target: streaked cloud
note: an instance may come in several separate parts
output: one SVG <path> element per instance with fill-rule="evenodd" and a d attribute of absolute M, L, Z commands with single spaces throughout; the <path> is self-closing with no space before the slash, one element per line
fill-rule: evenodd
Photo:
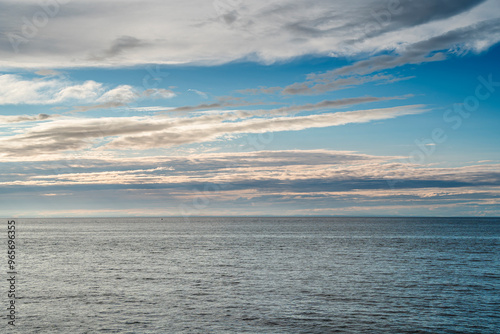
<path fill-rule="evenodd" d="M 247 133 L 260 133 L 284 131 L 296 131 L 311 128 L 338 126 L 353 123 L 363 123 L 378 120 L 383 120 L 408 115 L 418 114 L 427 111 L 420 105 L 410 105 L 390 108 L 360 110 L 304 116 L 286 117 L 257 118 L 238 120 L 242 117 L 249 117 L 253 115 L 245 110 L 242 115 L 234 114 L 219 114 L 185 118 L 173 118 L 157 116 L 147 117 L 129 117 L 86 119 L 77 120 L 73 118 L 57 119 L 51 122 L 36 125 L 23 133 L 0 139 L 1 155 L 5 158 L 19 156 L 31 156 L 41 154 L 47 154 L 70 150 L 78 150 L 87 148 L 97 139 L 104 149 L 146 149 L 158 147 L 169 147 L 193 143 L 212 141 L 224 135 Z"/>
<path fill-rule="evenodd" d="M 324 150 L 290 150 L 231 153 L 210 153 L 174 157 L 156 156 L 136 158 L 124 158 L 112 157 L 101 159 L 83 158 L 71 161 L 65 170 L 57 168 L 59 162 L 53 162 L 26 164 L 24 172 L 20 176 L 14 168 L 3 162 L 0 183 L 6 195 L 22 189 L 26 197 L 41 190 L 45 197 L 55 197 L 70 193 L 77 197 L 90 191 L 95 196 L 106 198 L 110 193 L 121 202 L 137 201 L 154 210 L 147 214 L 173 215 L 186 214 L 190 215 L 215 214 L 223 209 L 233 213 L 282 213 L 284 209 L 289 214 L 351 214 L 355 212 L 370 214 L 393 212 L 408 213 L 409 208 L 420 208 L 422 213 L 443 212 L 449 210 L 476 215 L 478 206 L 484 211 L 494 212 L 500 203 L 500 176 L 498 164 L 483 164 L 449 168 L 426 166 L 410 166 L 397 162 L 402 157 L 368 155 L 355 152 Z M 399 180 L 399 186 L 392 189 L 388 183 L 392 180 Z"/>
<path fill-rule="evenodd" d="M 0 115 L 0 124 L 9 123 L 31 122 L 48 120 L 49 119 L 54 117 L 54 115 L 42 114 L 38 114 L 40 115 L 33 115 L 35 116 L 28 115 L 8 116 L 4 116 Z"/>
<path fill-rule="evenodd" d="M 309 54 L 347 56 L 385 51 L 395 51 L 402 55 L 395 62 L 402 63 L 406 58 L 410 62 L 424 61 L 427 53 L 458 43 L 478 52 L 497 42 L 500 38 L 493 27 L 498 16 L 498 4 L 497 0 L 419 1 L 401 0 L 393 3 L 381 0 L 355 1 L 256 0 L 251 3 L 225 0 L 206 1 L 194 0 L 177 4 L 157 0 L 125 2 L 117 8 L 113 1 L 93 1 L 87 2 L 72 1 L 59 5 L 56 13 L 46 14 L 44 7 L 30 0 L 11 7 L 8 1 L 3 1 L 3 13 L 0 25 L 0 67 L 47 68 L 85 66 L 109 66 L 160 63 L 168 64 L 193 63 L 216 64 L 245 58 L 259 60 L 267 63 Z M 47 16 L 47 23 L 37 25 L 25 23 L 38 12 Z M 93 29 L 88 29 L 88 22 L 93 22 Z"/>
<path fill-rule="evenodd" d="M 156 185 L 152 188 L 178 187 L 174 184 L 185 186 L 189 183 L 192 187 L 207 184 L 226 184 L 228 190 L 249 189 L 264 191 L 273 191 L 284 190 L 283 195 L 292 192 L 296 194 L 339 194 L 346 191 L 368 195 L 374 190 L 379 191 L 372 196 L 385 196 L 399 194 L 411 194 L 420 198 L 446 196 L 453 194 L 473 194 L 472 189 L 476 187 L 500 187 L 499 164 L 482 164 L 450 168 L 401 164 L 399 156 L 375 156 L 354 152 L 323 150 L 288 150 L 286 151 L 267 151 L 232 153 L 208 153 L 175 157 L 155 156 L 136 158 L 90 158 L 83 156 L 79 159 L 69 161 L 69 167 L 64 173 L 53 173 L 57 168 L 58 162 L 27 164 L 28 169 L 35 168 L 39 171 L 37 175 L 24 174 L 21 181 L 13 169 L 9 174 L 8 168 L 4 168 L 2 179 L 13 179 L 2 184 L 6 186 L 17 184 L 42 186 L 55 185 L 111 184 L 122 185 Z M 390 180 L 396 180 L 398 185 L 391 188 Z"/>
<path fill-rule="evenodd" d="M 188 91 L 194 92 L 195 93 L 201 97 L 205 99 L 209 98 L 208 97 L 207 93 L 194 89 L 189 89 Z"/>

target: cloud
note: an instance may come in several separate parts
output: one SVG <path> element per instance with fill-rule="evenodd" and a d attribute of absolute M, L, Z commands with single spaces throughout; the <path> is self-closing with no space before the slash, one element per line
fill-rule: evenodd
<path fill-rule="evenodd" d="M 74 113 L 90 111 L 90 110 L 103 109 L 107 109 L 123 107 L 127 105 L 127 103 L 125 102 L 121 102 L 111 101 L 109 102 L 108 102 L 97 104 L 82 106 L 76 106 L 69 112 L 70 114 Z"/>
<path fill-rule="evenodd" d="M 176 95 L 172 90 L 166 89 L 146 89 L 142 94 L 142 96 L 149 97 L 167 99 L 175 97 Z"/>
<path fill-rule="evenodd" d="M 209 98 L 208 97 L 207 93 L 205 93 L 195 89 L 189 89 L 187 90 L 195 93 L 201 97 L 205 99 Z"/>
<path fill-rule="evenodd" d="M 269 110 L 249 111 L 241 111 L 235 113 L 241 117 L 246 117 L 262 115 L 285 115 L 294 114 L 300 112 L 323 110 L 329 110 L 349 106 L 366 103 L 405 99 L 414 96 L 410 94 L 405 96 L 385 97 L 375 97 L 369 96 L 348 98 L 333 100 L 326 100 L 315 103 L 311 103 L 302 105 L 293 105 Z"/>
<path fill-rule="evenodd" d="M 162 215 L 194 215 L 230 213 L 240 215 L 248 213 L 261 214 L 347 214 L 415 214 L 415 209 L 422 215 L 436 215 L 436 211 L 443 215 L 478 215 L 477 210 L 493 215 L 500 212 L 500 176 L 498 164 L 490 164 L 454 167 L 409 166 L 398 162 L 399 156 L 377 156 L 345 151 L 321 150 L 284 150 L 278 151 L 236 152 L 192 154 L 185 156 L 147 156 L 123 158 L 118 156 L 94 157 L 84 154 L 71 160 L 37 161 L 25 161 L 21 173 L 18 164 L 7 163 L 3 158 L 0 164 L 1 204 L 8 210 L 8 204 L 21 198 L 30 203 L 32 197 L 39 203 L 41 195 L 59 196 L 68 193 L 84 202 L 90 196 L 106 207 L 112 208 L 122 215 L 130 211 L 149 209 Z M 388 181 L 401 181 L 396 188 L 391 187 Z M 67 207 L 82 208 L 82 202 Z M 122 203 L 124 210 L 119 209 L 113 202 Z"/>
<path fill-rule="evenodd" d="M 500 19 L 492 19 L 468 26 L 455 29 L 422 41 L 400 47 L 400 55 L 384 55 L 375 57 L 347 66 L 341 68 L 316 77 L 316 79 L 324 79 L 329 75 L 338 76 L 348 74 L 356 74 L 363 75 L 408 64 L 420 64 L 426 62 L 439 61 L 445 59 L 445 53 L 440 53 L 430 54 L 434 51 L 443 51 L 450 50 L 458 44 L 465 44 L 470 48 L 477 51 L 481 51 L 500 40 L 500 29 L 499 27 Z"/>
<path fill-rule="evenodd" d="M 3 15 L 0 21 L 0 68 L 56 68 L 90 66 L 119 66 L 151 63 L 168 64 L 190 63 L 205 64 L 220 64 L 239 59 L 246 59 L 269 63 L 312 54 L 317 55 L 356 56 L 398 50 L 406 45 L 424 42 L 453 30 L 469 27 L 479 33 L 480 39 L 477 43 L 469 34 L 463 34 L 458 42 L 469 45 L 477 51 L 497 42 L 499 37 L 493 32 L 480 27 L 485 20 L 498 18 L 499 6 L 497 0 L 435 0 L 390 2 L 383 0 L 355 1 L 258 0 L 247 2 L 224 0 L 209 1 L 195 0 L 174 4 L 160 0 L 128 1 L 118 6 L 112 1 L 69 2 L 61 5 L 56 15 L 51 16 L 48 23 L 28 32 L 27 24 L 37 12 L 44 12 L 41 6 L 31 1 L 12 6 L 7 0 L 2 0 Z M 88 22 L 92 22 L 92 29 L 88 29 Z"/>
<path fill-rule="evenodd" d="M 366 75 L 364 76 L 354 75 L 340 78 L 328 72 L 323 75 L 319 78 L 314 78 L 314 74 L 308 75 L 313 78 L 313 79 L 306 82 L 296 83 L 289 85 L 282 90 L 282 94 L 289 95 L 305 95 L 320 94 L 332 91 L 349 88 L 366 83 L 371 82 L 388 83 L 404 79 L 402 78 L 397 78 L 391 75 L 385 75 L 379 74 L 370 76 Z"/>
<path fill-rule="evenodd" d="M 243 106 L 260 105 L 263 103 L 254 103 L 231 97 L 227 99 L 221 98 L 220 97 L 219 102 L 209 103 L 203 103 L 193 106 L 186 106 L 176 107 L 168 110 L 169 113 L 188 113 L 192 111 L 207 110 L 211 110 L 221 108 L 236 107 Z"/>
<path fill-rule="evenodd" d="M 58 71 L 50 69 L 43 69 L 35 72 L 35 74 L 42 76 L 57 76 L 62 75 L 62 73 Z"/>
<path fill-rule="evenodd" d="M 134 111 L 145 112 L 164 112 L 173 109 L 173 107 L 155 106 L 151 106 L 149 107 L 131 107 L 130 109 Z"/>
<path fill-rule="evenodd" d="M 409 201 L 417 199 L 424 201 L 436 200 L 442 198 L 451 199 L 465 196 L 469 198 L 484 198 L 494 193 L 500 200 L 500 176 L 498 164 L 477 165 L 451 168 L 440 168 L 425 166 L 413 167 L 396 162 L 401 157 L 393 156 L 377 156 L 345 151 L 321 150 L 287 150 L 232 153 L 209 153 L 186 156 L 157 156 L 119 159 L 114 157 L 97 159 L 84 156 L 80 159 L 71 161 L 65 170 L 58 169 L 58 161 L 50 162 L 25 163 L 26 172 L 20 175 L 15 168 L 3 163 L 0 186 L 58 186 L 113 185 L 118 189 L 198 189 L 208 184 L 217 187 L 221 193 L 246 194 L 255 197 L 273 194 L 280 197 L 295 196 L 321 199 L 347 195 L 365 199 L 389 200 L 394 197 Z M 391 188 L 389 181 L 397 179 L 400 183 L 397 188 Z M 37 173 L 28 173 L 36 169 Z"/>
<path fill-rule="evenodd" d="M 85 103 L 87 104 L 94 103 L 93 105 L 78 106 L 74 106 L 75 111 L 86 111 L 94 109 L 107 108 L 113 108 L 123 106 L 140 98 L 161 98 L 165 99 L 177 96 L 173 91 L 166 89 L 149 89 L 142 91 L 136 89 L 129 85 L 121 85 L 114 88 L 108 88 L 101 83 L 90 80 L 81 83 L 77 83 L 61 78 L 25 79 L 19 75 L 9 74 L 4 74 L 0 76 L 0 105 L 45 105 Z"/>
<path fill-rule="evenodd" d="M 186 106 L 171 108 L 167 112 L 172 113 L 199 111 L 204 111 L 200 113 L 211 113 L 232 112 L 243 118 L 252 116 L 273 115 L 284 115 L 298 112 L 311 111 L 322 109 L 330 109 L 365 103 L 405 99 L 411 97 L 411 93 L 410 95 L 391 97 L 375 97 L 369 96 L 331 100 L 327 100 L 316 103 L 312 103 L 303 105 L 295 105 L 272 109 L 250 110 L 252 111 L 238 110 L 239 111 L 231 110 L 220 110 L 223 108 L 254 105 L 259 105 L 262 103 L 252 103 L 241 100 L 236 102 L 232 101 L 227 102 L 205 103 L 194 106 Z"/>
<path fill-rule="evenodd" d="M 128 50 L 137 48 L 146 44 L 135 37 L 129 36 L 122 36 L 113 41 L 111 46 L 106 50 L 102 52 L 98 52 L 98 55 L 91 55 L 88 59 L 92 61 L 100 61 L 119 56 L 119 55 Z"/>
<path fill-rule="evenodd" d="M 0 115 L 0 124 L 7 123 L 31 122 L 38 121 L 48 120 L 49 119 L 55 117 L 55 115 L 40 114 L 34 116 L 26 115 L 6 116 Z"/>
<path fill-rule="evenodd" d="M 275 132 L 284 131 L 297 131 L 312 128 L 317 128 L 343 125 L 351 123 L 362 123 L 377 120 L 394 118 L 399 116 L 422 113 L 422 106 L 406 106 L 391 108 L 366 110 L 295 117 L 282 117 L 244 120 L 240 122 L 222 122 L 228 118 L 224 115 L 204 116 L 192 119 L 185 119 L 174 121 L 170 121 L 157 131 L 148 131 L 142 134 L 126 134 L 111 141 L 107 146 L 112 149 L 125 149 L 131 147 L 142 149 L 158 147 L 167 147 L 215 140 L 222 136 L 230 134 Z"/>
<path fill-rule="evenodd" d="M 423 0 L 416 2 L 412 0 L 401 0 L 387 3 L 385 7 L 374 7 L 370 10 L 365 12 L 365 22 L 369 22 L 374 24 L 365 24 L 366 39 L 392 31 L 396 31 L 419 26 L 429 22 L 438 21 L 443 21 L 468 11 L 477 6 L 485 2 L 485 0 L 458 0 L 454 1 L 438 0 Z M 369 17 L 366 13 L 369 12 Z"/>
<path fill-rule="evenodd" d="M 129 85 L 122 85 L 107 92 L 95 101 L 100 102 L 92 105 L 78 106 L 74 106 L 73 110 L 68 113 L 83 112 L 91 110 L 117 108 L 127 106 L 132 110 L 142 110 L 139 108 L 132 108 L 130 105 L 143 98 L 166 99 L 175 97 L 176 95 L 173 91 L 165 89 L 148 89 L 142 92 L 138 91 Z M 168 107 L 157 107 L 156 110 L 165 111 L 172 109 Z M 143 111 L 149 107 L 144 107 Z"/>
<path fill-rule="evenodd" d="M 47 197 L 64 194 L 84 197 L 91 193 L 94 201 L 114 208 L 118 203 L 138 212 L 133 206 L 142 207 L 141 212 L 162 212 L 175 206 L 170 200 L 197 201 L 200 192 L 215 205 L 204 212 L 281 212 L 305 213 L 364 212 L 369 209 L 402 212 L 411 205 L 423 211 L 447 207 L 446 212 L 471 212 L 479 207 L 499 213 L 500 177 L 497 164 L 449 168 L 404 165 L 396 160 L 405 157 L 364 155 L 359 153 L 321 150 L 197 154 L 225 148 L 218 141 L 243 137 L 232 143 L 239 145 L 245 135 L 304 130 L 388 120 L 427 111 L 425 105 L 407 105 L 377 109 L 360 104 L 371 103 L 393 106 L 414 95 L 388 96 L 369 96 L 365 90 L 358 96 L 335 99 L 336 93 L 317 98 L 294 96 L 322 94 L 363 85 L 371 86 L 407 80 L 403 66 L 436 62 L 470 53 L 481 53 L 500 41 L 500 5 L 497 0 L 400 0 L 396 1 L 378 0 L 274 0 L 236 1 L 230 0 L 173 2 L 160 0 L 130 1 L 93 0 L 62 3 L 46 24 L 30 25 L 36 13 L 44 12 L 44 4 L 31 0 L 12 5 L 11 1 L 0 0 L 0 71 L 11 74 L 21 68 L 23 75 L 0 74 L 0 104 L 12 109 L 9 114 L 0 116 L 0 124 L 6 130 L 0 138 L 0 201 L 5 208 L 22 194 Z M 77 70 L 82 67 L 140 68 L 142 64 L 171 64 L 217 65 L 236 61 L 252 61 L 268 64 L 296 59 L 309 63 L 309 55 L 339 58 L 329 64 L 348 64 L 279 85 L 238 90 L 240 94 L 273 94 L 255 100 L 231 96 L 184 107 L 163 100 L 177 96 L 172 87 L 147 89 L 121 83 L 110 85 L 95 81 L 75 81 L 68 78 L 63 68 Z M 96 117 L 94 112 L 85 117 L 39 114 L 51 108 L 65 109 L 75 113 L 98 109 L 125 108 L 143 116 Z M 205 100 L 210 94 L 190 88 L 193 93 Z M 193 86 L 181 80 L 178 84 L 184 91 Z M 148 78 L 160 84 L 155 72 Z M 253 202 L 258 209 L 247 209 Z M 205 187 L 219 190 L 206 192 Z M 29 203 L 40 203 L 39 197 Z"/>
<path fill-rule="evenodd" d="M 88 147 L 90 142 L 97 140 L 107 149 L 146 149 L 160 147 L 169 147 L 193 143 L 212 141 L 222 136 L 245 133 L 261 133 L 283 131 L 296 131 L 305 129 L 344 125 L 352 123 L 363 123 L 372 121 L 389 119 L 406 115 L 418 114 L 425 111 L 421 105 L 410 105 L 390 108 L 362 110 L 293 117 L 270 117 L 238 120 L 240 116 L 231 114 L 202 115 L 197 117 L 181 118 L 168 118 L 159 116 L 151 117 L 124 117 L 89 119 L 61 119 L 46 123 L 37 125 L 20 134 L 0 139 L 1 157 L 30 156 L 72 150 L 80 150 Z"/>
<path fill-rule="evenodd" d="M 262 86 L 258 88 L 247 89 L 241 90 L 237 90 L 238 93 L 245 94 L 250 94 L 254 95 L 263 94 L 273 94 L 278 92 L 282 90 L 284 88 L 280 87 L 276 86 L 277 87 L 266 87 Z"/>
<path fill-rule="evenodd" d="M 478 52 L 486 49 L 500 40 L 500 19 L 494 19 L 449 31 L 422 41 L 411 44 L 406 44 L 395 49 L 400 53 L 392 54 L 387 54 L 371 57 L 337 69 L 318 74 L 314 73 L 310 74 L 305 82 L 291 84 L 283 89 L 281 93 L 290 95 L 303 94 L 318 94 L 359 85 L 370 82 L 392 82 L 403 79 L 384 74 L 372 74 L 374 73 L 410 64 L 418 64 L 441 61 L 447 58 L 451 51 L 459 47 Z"/>
<path fill-rule="evenodd" d="M 98 102 L 110 102 L 127 103 L 131 102 L 136 99 L 137 95 L 133 88 L 129 85 L 121 85 L 117 87 L 106 92 L 95 101 Z"/>
<path fill-rule="evenodd" d="M 44 105 L 62 103 L 70 101 L 77 101 L 82 102 L 95 100 L 101 96 L 105 91 L 103 85 L 94 81 L 90 80 L 80 84 L 69 82 L 64 80 L 54 79 L 31 80 L 25 79 L 18 75 L 8 74 L 0 75 L 0 105 L 17 104 L 39 104 Z"/>

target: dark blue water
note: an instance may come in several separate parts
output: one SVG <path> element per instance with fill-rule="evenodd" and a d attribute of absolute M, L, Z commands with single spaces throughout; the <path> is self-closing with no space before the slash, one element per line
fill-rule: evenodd
<path fill-rule="evenodd" d="M 18 220 L 18 291 L 16 328 L 18 333 L 500 333 L 500 219 L 360 218 L 193 218 L 188 222 L 183 219 L 106 219 Z"/>

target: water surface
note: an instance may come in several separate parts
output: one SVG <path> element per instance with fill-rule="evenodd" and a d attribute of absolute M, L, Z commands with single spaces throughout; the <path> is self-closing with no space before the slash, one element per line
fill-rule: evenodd
<path fill-rule="evenodd" d="M 18 304 L 17 332 L 24 333 L 500 333 L 500 219 L 453 218 L 205 218 L 107 219 L 18 219 Z"/>

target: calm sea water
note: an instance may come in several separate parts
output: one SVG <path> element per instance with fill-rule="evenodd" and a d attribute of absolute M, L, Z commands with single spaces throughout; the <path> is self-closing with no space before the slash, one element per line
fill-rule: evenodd
<path fill-rule="evenodd" d="M 358 218 L 192 218 L 187 222 L 182 219 L 137 219 L 60 219 L 52 220 L 26 219 L 17 221 L 18 267 L 17 333 L 500 333 L 500 219 Z"/>

